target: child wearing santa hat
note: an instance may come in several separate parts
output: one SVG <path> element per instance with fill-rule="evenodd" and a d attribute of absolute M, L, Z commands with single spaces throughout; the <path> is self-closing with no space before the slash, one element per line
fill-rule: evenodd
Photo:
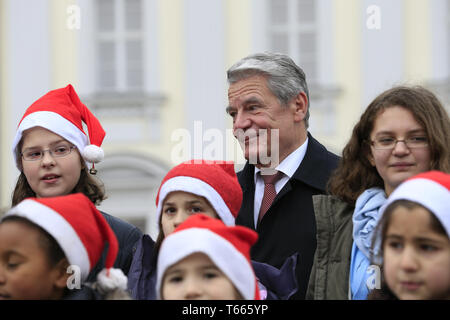
<path fill-rule="evenodd" d="M 20 173 L 13 195 L 12 207 L 28 197 L 54 197 L 79 192 L 84 194 L 97 206 L 105 197 L 103 186 L 100 181 L 92 176 L 96 172 L 94 164 L 102 160 L 104 156 L 101 145 L 106 134 L 98 120 L 80 100 L 71 84 L 63 88 L 52 90 L 33 103 L 26 111 L 18 125 L 12 148 L 15 161 Z M 127 275 L 132 258 L 133 247 L 143 234 L 138 229 L 126 222 L 102 212 L 119 240 L 119 256 L 114 266 L 121 268 Z M 104 257 L 87 278 L 91 281 L 95 280 L 96 275 L 104 266 Z M 84 132 L 82 123 L 86 124 L 89 135 Z M 93 166 L 88 171 L 89 163 Z"/>
<path fill-rule="evenodd" d="M 371 291 L 368 299 L 396 299 L 407 300 L 450 299 L 450 174 L 437 171 L 429 171 L 415 176 L 407 180 L 397 187 L 389 197 L 386 204 L 382 210 L 382 217 L 378 225 L 376 234 L 379 235 L 380 250 L 378 259 L 382 259 L 382 274 L 380 287 Z"/>
<path fill-rule="evenodd" d="M 212 217 L 221 219 L 227 226 L 233 226 L 242 202 L 242 191 L 237 178 L 232 161 L 223 161 L 191 160 L 182 163 L 172 168 L 162 180 L 156 199 L 156 214 L 160 233 L 156 244 L 160 244 L 161 240 L 169 234 L 191 214 L 201 212 Z"/>
<path fill-rule="evenodd" d="M 29 198 L 21 202 L 6 213 L 0 222 L 0 299 L 26 300 L 31 299 L 62 299 L 66 298 L 87 299 L 116 298 L 120 296 L 125 299 L 130 297 L 126 292 L 127 284 L 127 279 L 121 270 L 112 268 L 118 253 L 118 244 L 116 236 L 102 215 L 88 198 L 80 193 L 57 197 L 37 198 Z M 105 268 L 98 274 L 96 283 L 88 291 L 86 285 L 80 292 L 81 287 L 86 281 L 89 273 L 99 260 L 106 242 L 109 244 L 105 262 Z"/>
<path fill-rule="evenodd" d="M 232 161 L 215 161 L 196 159 L 181 163 L 170 170 L 163 179 L 156 198 L 156 209 L 159 232 L 156 243 L 147 235 L 144 235 L 136 250 L 130 270 L 129 279 L 129 288 L 134 299 L 148 299 L 152 300 L 157 298 L 155 287 L 156 283 L 157 257 L 163 239 L 173 232 L 177 227 L 193 214 L 202 213 L 213 218 L 220 219 L 226 226 L 234 226 L 236 217 L 239 211 L 242 201 L 242 191 L 237 178 Z M 261 287 L 263 299 L 269 294 L 269 298 L 287 298 L 297 290 L 294 272 L 295 261 L 296 257 L 291 257 L 280 270 L 263 263 L 253 262 Z"/>
<path fill-rule="evenodd" d="M 245 227 L 239 226 L 227 226 L 220 220 L 201 214 L 197 214 L 190 217 L 180 225 L 169 235 L 164 239 L 158 256 L 157 273 L 157 293 L 159 299 L 172 300 L 259 300 L 259 290 L 250 259 L 250 249 L 257 239 L 257 233 Z"/>

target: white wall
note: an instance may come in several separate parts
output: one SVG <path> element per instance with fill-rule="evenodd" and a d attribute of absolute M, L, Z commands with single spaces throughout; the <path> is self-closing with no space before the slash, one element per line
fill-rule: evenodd
<path fill-rule="evenodd" d="M 36 100 L 50 90 L 51 76 L 52 71 L 51 62 L 48 15 L 49 11 L 49 5 L 47 0 L 6 0 L 8 23 L 5 29 L 9 42 L 5 47 L 9 61 L 3 70 L 8 74 L 8 99 L 6 107 L 10 118 L 7 124 L 8 136 L 5 140 L 9 143 L 8 149 L 10 150 L 16 128 L 25 110 Z M 9 160 L 9 167 L 3 178 L 10 190 L 4 192 L 10 195 L 19 173 L 15 166 L 10 153 L 4 160 Z"/>
<path fill-rule="evenodd" d="M 404 74 L 404 31 L 403 14 L 404 0 L 364 0 L 364 4 L 361 8 L 361 15 L 366 18 L 362 20 L 362 55 L 361 68 L 363 84 L 361 107 L 363 111 L 371 101 L 380 93 L 385 90 L 402 81 Z M 369 29 L 366 24 L 367 20 L 370 16 L 366 11 L 368 7 L 373 5 L 378 6 L 381 14 L 380 29 Z"/>

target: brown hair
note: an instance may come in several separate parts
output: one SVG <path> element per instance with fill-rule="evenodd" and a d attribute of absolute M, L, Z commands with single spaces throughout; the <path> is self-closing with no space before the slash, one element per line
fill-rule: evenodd
<path fill-rule="evenodd" d="M 162 241 L 165 239 L 164 234 L 162 230 L 161 220 L 162 215 L 160 215 L 159 223 L 159 227 L 160 231 L 159 232 L 156 240 L 154 246 L 153 253 L 154 251 L 153 258 L 153 262 L 155 266 L 157 264 L 157 260 L 159 255 L 160 247 L 161 249 Z"/>
<path fill-rule="evenodd" d="M 430 160 L 430 170 L 437 170 L 450 173 L 450 122 L 449 117 L 441 103 L 433 93 L 423 87 L 417 86 L 412 87 L 398 86 L 385 91 L 372 101 L 361 116 L 360 120 L 355 126 L 349 141 L 343 150 L 341 161 L 329 180 L 328 187 L 329 192 L 339 197 L 350 204 L 354 204 L 359 195 L 366 189 L 374 187 L 384 188 L 384 182 L 374 166 L 367 160 L 370 153 L 370 135 L 373 129 L 376 118 L 381 112 L 390 107 L 400 106 L 412 112 L 415 119 L 424 129 L 429 140 Z"/>

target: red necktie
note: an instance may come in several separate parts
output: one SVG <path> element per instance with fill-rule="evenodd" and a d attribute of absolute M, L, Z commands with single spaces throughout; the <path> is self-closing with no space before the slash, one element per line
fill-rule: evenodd
<path fill-rule="evenodd" d="M 261 173 L 261 176 L 264 181 L 264 193 L 259 213 L 258 220 L 258 224 L 262 219 L 265 214 L 270 207 L 276 196 L 276 192 L 274 184 L 281 178 L 282 174 L 280 171 L 276 171 L 278 172 L 272 175 L 262 175 Z"/>

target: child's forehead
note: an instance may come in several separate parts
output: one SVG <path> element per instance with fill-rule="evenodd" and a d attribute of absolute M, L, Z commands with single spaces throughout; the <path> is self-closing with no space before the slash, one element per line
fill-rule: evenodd
<path fill-rule="evenodd" d="M 408 224 L 416 224 L 416 221 L 429 222 L 431 213 L 429 210 L 420 205 L 416 205 L 412 207 L 408 207 L 403 205 L 400 205 L 393 209 L 390 220 L 390 225 L 394 222 L 398 222 L 402 221 Z"/>
<path fill-rule="evenodd" d="M 411 208 L 403 206 L 397 206 L 392 212 L 389 221 L 387 225 L 387 235 L 394 233 L 394 234 L 399 235 L 417 236 L 422 235 L 432 234 L 436 233 L 432 226 L 432 213 L 427 209 L 421 206 L 415 206 Z"/>
<path fill-rule="evenodd" d="M 184 191 L 172 191 L 165 197 L 164 202 L 165 203 L 169 201 L 178 200 L 182 201 L 183 200 L 188 201 L 197 200 L 206 201 L 206 198 L 202 196 L 192 193 Z"/>
<path fill-rule="evenodd" d="M 202 252 L 194 252 L 184 257 L 176 262 L 171 266 L 167 270 L 167 272 L 179 270 L 186 268 L 190 268 L 202 270 L 208 268 L 218 268 L 208 255 Z"/>
<path fill-rule="evenodd" d="M 53 144 L 63 142 L 69 142 L 59 135 L 51 131 L 41 127 L 34 127 L 24 131 L 21 141 L 21 148 L 28 148 L 42 145 Z"/>
<path fill-rule="evenodd" d="M 44 233 L 36 226 L 29 222 L 24 219 L 4 219 L 0 224 L 0 246 L 3 250 L 7 248 L 27 247 L 29 249 L 35 250 L 41 247 L 37 244 L 40 244 L 39 239 L 44 236 Z"/>
<path fill-rule="evenodd" d="M 54 132 L 43 127 L 39 126 L 35 126 L 28 129 L 24 130 L 22 135 L 23 139 L 26 138 L 41 138 L 47 136 L 52 137 L 56 137 L 60 139 L 62 139 L 62 137 Z"/>
<path fill-rule="evenodd" d="M 19 233 L 22 235 L 27 233 L 24 232 L 28 232 L 32 234 L 38 234 L 42 233 L 39 227 L 35 224 L 29 220 L 25 218 L 16 216 L 7 216 L 3 218 L 3 219 L 0 223 L 0 230 L 3 232 L 9 232 L 17 230 L 23 230 L 24 233 Z"/>
<path fill-rule="evenodd" d="M 38 126 L 25 130 L 23 133 L 21 141 L 22 147 L 26 147 L 43 144 L 49 144 L 63 142 L 69 142 L 59 135 L 45 128 Z"/>

